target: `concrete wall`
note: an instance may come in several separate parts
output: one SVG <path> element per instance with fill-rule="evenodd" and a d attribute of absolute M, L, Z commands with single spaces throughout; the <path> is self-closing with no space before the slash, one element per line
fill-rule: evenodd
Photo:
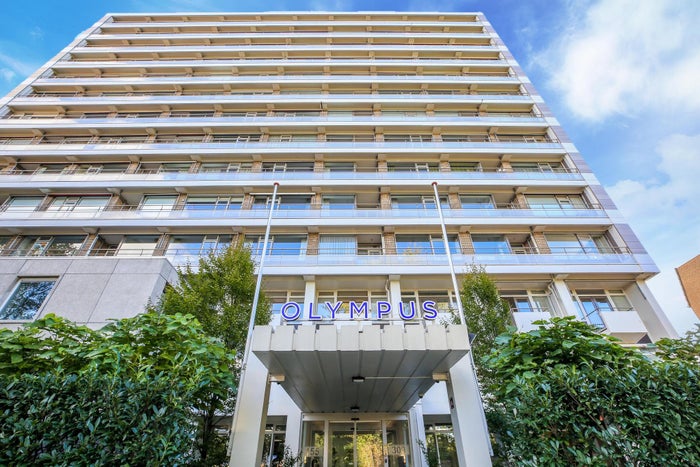
<path fill-rule="evenodd" d="M 163 258 L 110 258 L 70 257 L 52 258 L 43 257 L 39 258 L 0 258 L 0 303 L 4 303 L 21 279 L 50 278 L 57 280 L 55 285 L 36 317 L 52 313 L 94 328 L 100 328 L 111 320 L 134 316 L 142 312 L 149 301 L 156 302 L 160 296 L 166 284 L 176 282 L 177 276 L 176 271 L 169 261 Z M 23 322 L 11 321 L 0 321 L 1 327 L 16 328 Z"/>

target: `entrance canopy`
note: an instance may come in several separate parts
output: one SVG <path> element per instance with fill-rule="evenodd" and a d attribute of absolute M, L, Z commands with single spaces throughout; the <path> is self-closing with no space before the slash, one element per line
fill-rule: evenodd
<path fill-rule="evenodd" d="M 269 371 L 272 378 L 278 381 L 303 412 L 404 412 L 411 408 L 434 383 L 469 351 L 468 334 L 465 326 L 416 323 L 376 323 L 317 324 L 313 323 L 273 326 L 257 326 L 254 330 L 252 350 Z"/>

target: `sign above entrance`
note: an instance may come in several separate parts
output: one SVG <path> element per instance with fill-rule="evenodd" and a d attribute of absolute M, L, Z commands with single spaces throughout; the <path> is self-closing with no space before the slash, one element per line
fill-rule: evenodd
<path fill-rule="evenodd" d="M 284 320 L 293 321 L 301 319 L 314 321 L 319 320 L 332 320 L 349 317 L 349 319 L 379 320 L 391 317 L 393 313 L 397 312 L 400 319 L 409 320 L 420 318 L 428 320 L 435 320 L 438 316 L 436 301 L 427 300 L 420 303 L 413 301 L 398 304 L 398 308 L 396 311 L 389 302 L 383 301 L 374 302 L 374 309 L 369 301 L 358 302 L 352 301 L 346 302 L 342 301 L 330 302 L 326 301 L 318 306 L 313 302 L 309 303 L 307 307 L 294 301 L 284 303 L 281 308 L 281 315 Z"/>

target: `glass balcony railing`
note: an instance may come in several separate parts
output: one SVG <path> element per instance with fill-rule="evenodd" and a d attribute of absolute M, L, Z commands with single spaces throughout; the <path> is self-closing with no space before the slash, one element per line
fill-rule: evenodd
<path fill-rule="evenodd" d="M 0 220 L 83 219 L 105 220 L 166 219 L 180 220 L 197 219 L 267 219 L 268 207 L 248 209 L 242 209 L 240 204 L 224 206 L 198 204 L 178 206 L 155 206 L 123 205 L 106 207 L 88 208 L 35 210 L 34 208 L 25 209 L 11 208 L 0 212 Z M 296 204 L 292 205 L 284 204 L 274 211 L 273 219 L 345 219 L 351 222 L 358 219 L 420 219 L 427 222 L 438 219 L 437 209 L 433 206 L 418 208 L 411 206 L 403 207 L 399 206 L 388 209 L 381 209 L 379 205 L 354 208 L 347 207 L 341 208 L 330 205 L 313 208 L 309 205 Z M 493 208 L 471 209 L 444 209 L 443 213 L 448 223 L 451 219 L 520 218 L 537 218 L 541 217 L 554 218 L 606 218 L 606 212 L 601 209 L 534 209 L 509 207 L 500 209 Z M 576 253 L 584 248 L 557 248 L 557 253 Z"/>
<path fill-rule="evenodd" d="M 339 267 L 356 266 L 428 266 L 447 267 L 446 254 L 381 254 L 380 247 L 359 247 L 343 249 L 321 248 L 312 252 L 302 245 L 292 248 L 281 247 L 272 244 L 265 260 L 266 266 L 288 268 L 292 270 L 308 266 Z M 563 264 L 572 265 L 635 265 L 637 260 L 625 249 L 616 249 L 610 251 L 597 253 L 539 254 L 534 252 L 526 254 L 501 253 L 497 254 L 469 254 L 461 253 L 453 254 L 453 260 L 458 267 L 466 266 L 475 262 L 486 266 L 493 265 L 545 265 L 559 266 Z M 158 252 L 153 248 L 122 248 L 116 246 L 105 248 L 95 248 L 79 254 L 87 256 L 109 256 L 140 257 L 163 256 L 172 258 L 175 263 L 182 264 L 194 260 L 198 257 L 207 254 L 210 250 L 196 247 L 182 248 L 175 246 Z M 0 256 L 47 256 L 42 253 L 6 249 L 0 249 Z M 65 252 L 65 256 L 79 255 L 78 250 Z M 259 250 L 253 248 L 253 256 L 259 259 Z"/>
<path fill-rule="evenodd" d="M 0 177 L 17 177 L 17 181 L 36 181 L 133 180 L 156 181 L 160 180 L 187 181 L 208 180 L 235 181 L 266 180 L 272 181 L 295 180 L 369 180 L 373 179 L 386 181 L 395 180 L 411 180 L 422 179 L 427 181 L 440 180 L 471 180 L 494 179 L 531 180 L 579 180 L 583 178 L 577 170 L 562 168 L 546 170 L 519 171 L 498 169 L 450 170 L 436 170 L 428 171 L 406 170 L 382 171 L 376 168 L 357 168 L 353 170 L 314 171 L 306 170 L 267 171 L 261 172 L 249 170 L 214 171 L 206 169 L 195 172 L 157 168 L 152 169 L 140 168 L 133 172 L 127 172 L 123 169 L 114 170 L 107 168 L 86 170 L 40 168 L 35 170 L 25 170 L 17 169 L 0 172 Z"/>

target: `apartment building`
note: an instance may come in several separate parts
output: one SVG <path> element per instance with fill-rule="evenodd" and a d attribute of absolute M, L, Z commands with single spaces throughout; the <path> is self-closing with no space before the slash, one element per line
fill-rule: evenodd
<path fill-rule="evenodd" d="M 460 307 L 453 282 L 473 263 L 485 266 L 512 308 L 513 325 L 526 332 L 536 320 L 573 315 L 634 346 L 675 333 L 645 283 L 658 269 L 486 18 L 480 13 L 304 13 L 109 14 L 97 22 L 0 102 L 0 324 L 12 328 L 51 312 L 94 327 L 140 312 L 148 300 L 156 301 L 167 283 L 176 280 L 175 267 L 238 242 L 248 245 L 259 262 L 264 248 L 264 289 L 273 307 L 273 322 L 255 328 L 237 415 L 232 424 L 232 466 L 270 466 L 286 445 L 303 456 L 305 466 L 424 466 L 420 444 L 437 450 L 443 466 L 490 466 L 488 434 L 470 357 L 468 331 L 462 323 L 445 325 L 442 318 Z M 270 237 L 264 242 L 270 212 Z"/>

